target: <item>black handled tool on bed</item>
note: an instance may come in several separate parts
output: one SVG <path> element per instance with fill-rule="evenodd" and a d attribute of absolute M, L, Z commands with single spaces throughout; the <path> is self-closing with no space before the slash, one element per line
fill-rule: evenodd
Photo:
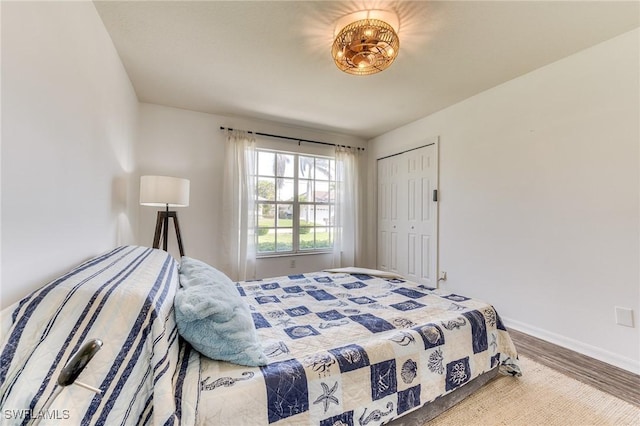
<path fill-rule="evenodd" d="M 93 392 L 98 394 L 102 393 L 100 389 L 87 385 L 76 380 L 89 362 L 100 349 L 103 343 L 100 339 L 90 339 L 78 350 L 67 364 L 62 370 L 58 377 L 57 384 L 59 385 L 46 400 L 44 406 L 39 410 L 42 412 L 47 412 L 49 408 L 64 387 L 73 384 L 80 386 Z M 44 416 L 37 416 L 31 419 L 31 426 L 38 426 Z"/>
<path fill-rule="evenodd" d="M 89 362 L 102 346 L 103 342 L 99 339 L 91 339 L 85 343 L 75 355 L 71 359 L 63 369 L 58 377 L 57 384 L 64 387 L 69 385 L 74 384 L 85 388 L 99 394 L 102 392 L 98 389 L 80 382 L 76 381 L 77 378 Z"/>

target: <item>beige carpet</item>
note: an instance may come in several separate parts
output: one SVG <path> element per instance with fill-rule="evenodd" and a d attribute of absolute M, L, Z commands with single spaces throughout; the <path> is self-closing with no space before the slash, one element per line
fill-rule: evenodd
<path fill-rule="evenodd" d="M 640 426 L 640 408 L 598 390 L 521 356 L 522 377 L 516 378 L 502 376 L 491 382 L 483 388 L 457 405 L 426 424 L 427 426 L 462 425 L 478 425 L 482 426 L 505 425 L 541 426 L 554 425 L 562 426 L 605 425 L 629 425 Z"/>

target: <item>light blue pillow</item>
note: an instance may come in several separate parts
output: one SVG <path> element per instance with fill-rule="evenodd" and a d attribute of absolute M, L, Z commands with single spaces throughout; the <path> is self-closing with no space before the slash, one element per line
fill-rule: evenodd
<path fill-rule="evenodd" d="M 180 335 L 198 351 L 211 359 L 222 360 L 246 366 L 257 366 L 266 365 L 267 358 L 258 339 L 250 311 L 238 292 L 234 283 L 223 273 L 203 262 L 187 257 L 182 257 L 179 273 L 180 286 L 174 300 L 176 321 Z"/>

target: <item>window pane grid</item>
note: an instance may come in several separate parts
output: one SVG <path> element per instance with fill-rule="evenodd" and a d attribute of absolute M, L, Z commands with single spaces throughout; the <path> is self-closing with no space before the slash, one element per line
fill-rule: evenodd
<path fill-rule="evenodd" d="M 335 198 L 335 162 L 332 158 L 264 150 L 257 150 L 256 172 L 257 248 L 258 256 L 318 252 L 326 252 L 332 250 L 335 231 L 333 217 Z"/>

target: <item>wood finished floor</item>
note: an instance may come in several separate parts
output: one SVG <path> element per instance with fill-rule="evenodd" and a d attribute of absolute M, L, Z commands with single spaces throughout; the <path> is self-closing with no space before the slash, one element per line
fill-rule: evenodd
<path fill-rule="evenodd" d="M 510 329 L 509 332 L 519 353 L 534 361 L 554 369 L 572 378 L 615 396 L 623 400 L 640 407 L 640 376 L 625 370 L 600 361 L 520 332 Z"/>

